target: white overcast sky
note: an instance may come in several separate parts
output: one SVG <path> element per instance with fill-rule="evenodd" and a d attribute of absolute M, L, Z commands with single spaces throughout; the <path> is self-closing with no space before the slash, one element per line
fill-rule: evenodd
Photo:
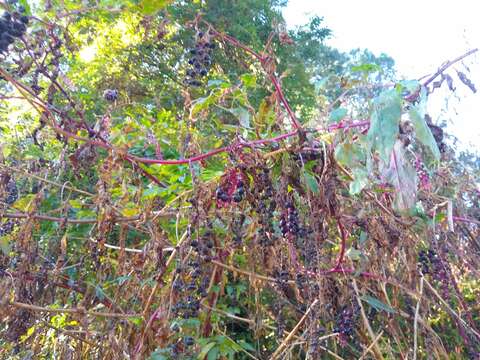
<path fill-rule="evenodd" d="M 324 24 L 334 32 L 327 44 L 346 51 L 355 48 L 366 48 L 378 55 L 383 52 L 395 59 L 397 71 L 406 78 L 417 78 L 435 71 L 444 62 L 455 58 L 473 48 L 480 48 L 480 2 L 475 0 L 399 0 L 395 1 L 377 0 L 337 0 L 333 1 L 311 0 L 291 0 L 283 13 L 289 27 L 305 24 L 312 15 L 324 16 Z M 480 152 L 480 51 L 474 55 L 466 59 L 465 64 L 471 69 L 469 74 L 462 64 L 452 67 L 449 73 L 453 78 L 457 89 L 455 96 L 445 91 L 446 85 L 432 95 L 429 111 L 434 119 L 442 119 L 451 120 L 448 130 L 459 138 L 463 145 Z M 455 68 L 467 74 L 478 89 L 475 95 L 456 78 Z M 445 101 L 448 97 L 448 109 Z"/>

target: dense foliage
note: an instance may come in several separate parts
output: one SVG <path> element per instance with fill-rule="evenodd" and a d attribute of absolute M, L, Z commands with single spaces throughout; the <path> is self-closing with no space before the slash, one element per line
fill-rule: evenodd
<path fill-rule="evenodd" d="M 281 15 L 282 0 L 163 1 L 159 0 L 39 1 L 7 0 L 0 24 L 0 320 L 0 358 L 5 359 L 342 359 L 363 358 L 390 359 L 477 359 L 480 352 L 479 262 L 480 258 L 480 200 L 478 163 L 467 156 L 457 160 L 441 127 L 434 124 L 425 110 L 430 93 L 445 83 L 452 88 L 451 64 L 459 66 L 471 51 L 447 63 L 424 81 L 397 80 L 392 58 L 362 50 L 342 53 L 323 44 L 330 33 L 317 16 L 304 26 L 287 31 Z M 466 75 L 457 69 L 458 81 L 476 90 Z"/>

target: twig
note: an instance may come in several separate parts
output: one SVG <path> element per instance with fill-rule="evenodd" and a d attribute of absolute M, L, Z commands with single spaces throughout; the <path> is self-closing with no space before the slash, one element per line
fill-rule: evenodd
<path fill-rule="evenodd" d="M 473 334 L 479 339 L 480 339 L 480 335 L 477 331 L 470 327 L 466 321 L 461 318 L 459 314 L 453 310 L 447 302 L 441 297 L 433 286 L 425 279 L 425 283 L 432 293 L 439 299 L 442 304 L 459 322 L 461 324 L 469 331 Z"/>
<path fill-rule="evenodd" d="M 143 314 L 132 314 L 112 313 L 88 311 L 82 308 L 48 308 L 24 303 L 20 302 L 13 301 L 8 303 L 8 305 L 33 311 L 57 313 L 81 314 L 98 317 L 117 318 L 124 318 L 141 317 Z"/>
<path fill-rule="evenodd" d="M 478 51 L 478 47 L 474 49 L 470 50 L 464 54 L 458 57 L 453 60 L 447 62 L 438 69 L 436 73 L 429 77 L 423 84 L 424 87 L 431 83 L 435 78 L 443 73 L 447 68 L 469 56 L 474 53 Z"/>
<path fill-rule="evenodd" d="M 74 187 L 63 184 L 61 184 L 45 179 L 30 172 L 3 164 L 0 164 L 0 167 L 3 168 L 7 169 L 11 171 L 20 172 L 26 175 L 31 178 L 34 178 L 38 180 L 48 184 L 53 185 L 79 193 L 88 196 L 92 197 L 95 195 L 91 193 Z"/>
<path fill-rule="evenodd" d="M 417 360 L 418 337 L 418 324 L 419 314 L 420 310 L 421 298 L 423 294 L 423 284 L 424 278 L 425 277 L 421 276 L 420 281 L 420 290 L 419 288 L 420 297 L 417 302 L 415 313 L 414 324 L 414 349 L 413 360 Z"/>
<path fill-rule="evenodd" d="M 62 218 L 39 214 L 15 213 L 4 213 L 0 214 L 0 218 L 4 217 L 14 219 L 35 219 L 49 221 L 65 223 L 76 224 L 90 224 L 97 223 L 99 219 L 93 218 L 78 219 L 66 218 Z M 114 222 L 119 223 L 133 222 L 141 220 L 142 218 L 140 215 L 132 217 L 117 217 L 112 219 Z M 173 215 L 169 213 L 157 215 L 163 217 L 169 217 Z"/>
<path fill-rule="evenodd" d="M 296 333 L 302 325 L 312 310 L 313 307 L 317 304 L 319 300 L 317 299 L 315 300 L 314 300 L 305 313 L 296 325 L 292 330 L 282 342 L 272 355 L 270 359 L 271 360 L 276 360 L 283 350 L 288 344 L 292 338 Z"/>
<path fill-rule="evenodd" d="M 101 346 L 100 344 L 95 344 L 75 334 L 74 334 L 70 331 L 59 328 L 56 327 L 52 325 L 45 321 L 43 321 L 42 324 L 43 325 L 54 330 L 71 337 L 77 340 L 85 343 L 89 345 L 94 348 Z"/>
<path fill-rule="evenodd" d="M 375 357 L 379 359 L 383 359 L 382 353 L 381 352 L 375 340 L 377 336 L 376 336 L 371 327 L 365 312 L 360 296 L 357 284 L 355 279 L 352 279 L 352 283 L 356 296 L 357 303 L 358 303 L 364 324 L 371 339 L 373 347 L 373 351 L 375 355 Z"/>
<path fill-rule="evenodd" d="M 373 342 L 366 348 L 362 355 L 359 359 L 359 360 L 363 360 L 371 350 L 376 344 L 383 334 L 385 332 L 382 330 L 377 336 Z"/>

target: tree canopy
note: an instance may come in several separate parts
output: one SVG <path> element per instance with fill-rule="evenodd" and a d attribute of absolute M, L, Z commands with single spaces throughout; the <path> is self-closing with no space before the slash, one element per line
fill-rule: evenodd
<path fill-rule="evenodd" d="M 419 80 L 399 80 L 392 57 L 360 49 L 345 53 L 324 44 L 334 29 L 325 28 L 322 17 L 313 17 L 308 24 L 289 30 L 280 12 L 286 0 L 96 0 L 11 0 L 3 3 L 0 31 L 0 359 L 320 359 L 477 358 L 480 353 L 479 261 L 480 257 L 480 201 L 478 160 L 467 153 L 457 157 L 442 127 L 433 123 L 426 109 L 430 94 L 443 85 L 453 90 L 453 82 L 475 89 L 467 75 L 457 70 L 455 80 L 450 67 L 467 60 L 476 48 L 445 63 L 432 75 Z"/>

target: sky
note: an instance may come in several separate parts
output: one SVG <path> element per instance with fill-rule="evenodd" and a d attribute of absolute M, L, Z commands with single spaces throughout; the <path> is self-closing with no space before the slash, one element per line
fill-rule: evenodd
<path fill-rule="evenodd" d="M 326 43 L 341 50 L 347 51 L 356 48 L 367 48 L 377 55 L 383 52 L 392 57 L 395 61 L 399 75 L 408 79 L 416 79 L 428 74 L 432 74 L 445 62 L 461 55 L 473 48 L 480 48 L 480 3 L 473 0 L 407 0 L 397 1 L 375 0 L 290 0 L 283 13 L 289 27 L 305 24 L 312 15 L 324 16 L 324 24 L 333 31 L 333 35 Z M 461 63 L 450 68 L 447 73 L 453 77 L 456 90 L 453 94 L 446 89 L 446 84 L 432 94 L 430 99 L 429 112 L 434 120 L 446 120 L 448 124 L 448 132 L 458 137 L 461 142 L 461 146 L 480 153 L 480 51 L 463 61 L 470 71 Z M 465 73 L 475 85 L 477 89 L 476 95 L 458 80 L 455 69 Z"/>

